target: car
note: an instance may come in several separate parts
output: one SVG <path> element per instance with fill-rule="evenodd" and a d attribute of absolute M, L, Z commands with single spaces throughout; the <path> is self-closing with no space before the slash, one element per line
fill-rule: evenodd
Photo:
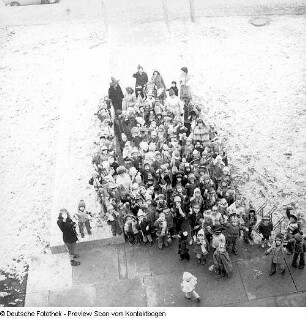
<path fill-rule="evenodd" d="M 30 5 L 47 4 L 57 3 L 61 0 L 4 0 L 5 5 L 10 6 L 19 6 Z"/>

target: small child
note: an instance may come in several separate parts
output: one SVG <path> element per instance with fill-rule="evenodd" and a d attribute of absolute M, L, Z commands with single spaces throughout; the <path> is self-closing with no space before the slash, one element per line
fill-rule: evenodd
<path fill-rule="evenodd" d="M 205 238 L 204 229 L 200 229 L 197 234 L 196 241 L 196 246 L 194 249 L 195 256 L 198 264 L 203 263 L 201 264 L 205 265 L 207 260 L 208 250 L 209 245 L 207 239 Z"/>
<path fill-rule="evenodd" d="M 85 204 L 84 200 L 80 200 L 79 204 L 78 205 L 78 212 L 74 215 L 77 217 L 79 229 L 80 233 L 82 238 L 84 238 L 84 229 L 86 228 L 88 235 L 90 235 L 92 234 L 91 230 L 90 221 L 89 219 L 91 215 L 90 212 L 86 211 L 85 208 Z"/>
<path fill-rule="evenodd" d="M 213 255 L 214 268 L 213 266 L 213 268 L 216 274 L 220 275 L 223 277 L 226 275 L 231 276 L 232 274 L 232 263 L 229 256 L 228 252 L 226 250 L 226 244 L 221 242 L 220 242 L 218 247 L 215 251 Z"/>
<path fill-rule="evenodd" d="M 119 213 L 116 211 L 115 211 L 114 207 L 110 204 L 111 205 L 107 206 L 107 212 L 106 214 L 107 218 L 107 222 L 111 227 L 113 237 L 114 236 L 120 235 L 122 234 L 122 230 L 120 226 L 119 219 Z"/>
<path fill-rule="evenodd" d="M 285 250 L 283 246 L 283 235 L 280 233 L 276 235 L 274 244 L 266 251 L 265 255 L 272 253 L 271 266 L 271 272 L 270 270 L 269 276 L 275 275 L 276 271 L 277 271 L 284 275 L 285 271 L 285 267 L 284 252 Z"/>
<path fill-rule="evenodd" d="M 297 263 L 299 257 L 299 264 L 298 268 L 301 269 L 303 269 L 305 265 L 304 255 L 305 251 L 305 241 L 303 237 L 303 233 L 301 232 L 298 233 L 294 235 L 295 242 L 294 247 L 294 251 L 292 263 L 292 267 L 297 268 Z"/>
<path fill-rule="evenodd" d="M 197 283 L 197 278 L 190 273 L 188 272 L 184 272 L 183 275 L 183 280 L 181 284 L 182 291 L 185 293 L 185 298 L 189 299 L 190 300 L 192 295 L 195 297 L 197 302 L 200 302 L 200 297 L 196 291 L 195 292 L 195 287 Z"/>
<path fill-rule="evenodd" d="M 261 247 L 264 248 L 266 243 L 269 247 L 271 246 L 269 242 L 271 235 L 271 233 L 273 229 L 273 225 L 269 217 L 263 217 L 258 227 L 258 231 L 262 236 L 262 242 Z"/>
<path fill-rule="evenodd" d="M 171 87 L 168 91 L 171 89 L 173 90 L 175 95 L 178 96 L 178 90 L 176 81 L 172 81 L 171 83 Z"/>
<path fill-rule="evenodd" d="M 189 261 L 190 258 L 188 244 L 188 232 L 186 231 L 182 231 L 184 232 L 180 232 L 179 236 L 178 234 L 178 238 L 179 248 L 178 253 L 180 256 L 180 260 L 186 260 L 186 262 Z"/>
<path fill-rule="evenodd" d="M 154 223 L 154 225 L 156 228 L 156 234 L 158 238 L 158 247 L 159 249 L 163 249 L 163 247 L 168 247 L 168 231 L 166 218 L 164 213 L 160 213 L 160 214 L 158 218 Z"/>

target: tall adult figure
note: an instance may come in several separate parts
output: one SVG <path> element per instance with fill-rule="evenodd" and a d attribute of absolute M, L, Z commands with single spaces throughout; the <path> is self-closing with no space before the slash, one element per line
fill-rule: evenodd
<path fill-rule="evenodd" d="M 186 100 L 186 98 L 189 102 L 191 99 L 190 81 L 190 77 L 188 73 L 188 68 L 186 67 L 182 67 L 181 70 L 182 72 L 180 78 L 180 99 L 182 100 Z"/>
<path fill-rule="evenodd" d="M 151 80 L 156 86 L 157 90 L 157 98 L 163 102 L 165 100 L 166 96 L 166 86 L 164 82 L 163 78 L 158 70 L 154 70 Z"/>
<path fill-rule="evenodd" d="M 63 240 L 67 250 L 69 254 L 69 257 L 71 266 L 79 266 L 80 262 L 74 260 L 80 256 L 75 253 L 76 245 L 76 243 L 78 239 L 76 231 L 76 223 L 73 222 L 67 210 L 63 208 L 64 209 L 61 209 L 58 217 L 57 224 L 61 230 L 63 234 Z"/>
<path fill-rule="evenodd" d="M 142 98 L 144 98 L 144 88 L 148 81 L 148 78 L 147 73 L 144 72 L 142 66 L 138 65 L 137 70 L 137 72 L 133 74 L 133 77 L 136 78 L 136 82 L 135 87 L 136 99 L 140 93 Z"/>
<path fill-rule="evenodd" d="M 122 101 L 124 97 L 122 90 L 119 84 L 119 80 L 117 80 L 113 77 L 111 77 L 111 81 L 109 90 L 108 92 L 109 98 L 111 101 L 114 108 L 114 113 L 116 114 L 117 112 L 115 111 L 119 110 L 122 111 Z"/>

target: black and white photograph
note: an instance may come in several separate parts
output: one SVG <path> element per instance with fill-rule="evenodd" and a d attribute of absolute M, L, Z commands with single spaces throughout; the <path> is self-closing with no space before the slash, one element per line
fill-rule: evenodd
<path fill-rule="evenodd" d="M 244 316 L 254 315 L 249 307 L 296 307 L 297 312 L 306 306 L 306 273 L 305 269 L 306 229 L 306 0 L 0 0 L 0 199 L 2 203 L 0 229 L 0 316 L 103 317 L 169 317 L 213 315 L 215 310 L 229 317 L 228 308 L 245 309 Z M 286 313 L 278 309 L 279 318 Z"/>

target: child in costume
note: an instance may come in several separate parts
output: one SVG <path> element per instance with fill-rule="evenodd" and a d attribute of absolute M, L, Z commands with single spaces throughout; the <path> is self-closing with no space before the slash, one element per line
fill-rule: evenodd
<path fill-rule="evenodd" d="M 107 218 L 107 222 L 111 227 L 112 232 L 113 236 L 116 236 L 122 234 L 122 230 L 120 226 L 119 219 L 119 213 L 114 209 L 113 205 L 109 204 L 108 206 L 107 204 L 107 212 L 106 214 Z"/>
<path fill-rule="evenodd" d="M 270 276 L 274 275 L 277 271 L 283 274 L 285 273 L 285 263 L 284 254 L 285 250 L 283 246 L 283 235 L 280 233 L 276 235 L 275 240 L 275 241 L 271 247 L 266 251 L 265 255 L 267 255 L 271 253 L 272 258 L 271 259 L 271 269 L 269 275 Z"/>
<path fill-rule="evenodd" d="M 159 249 L 163 249 L 163 247 L 167 247 L 168 246 L 167 235 L 168 230 L 167 228 L 167 224 L 164 213 L 160 213 L 159 217 L 158 218 L 154 223 L 154 225 L 157 229 L 156 234 L 158 238 L 158 247 Z"/>
<path fill-rule="evenodd" d="M 300 232 L 294 235 L 295 243 L 293 251 L 294 252 L 293 257 L 292 263 L 292 267 L 296 268 L 303 269 L 305 265 L 304 255 L 306 248 L 305 243 L 305 239 L 303 238 L 303 234 L 304 233 Z M 299 260 L 299 264 L 297 267 L 298 262 L 298 258 Z"/>
<path fill-rule="evenodd" d="M 184 272 L 183 275 L 183 280 L 181 284 L 182 291 L 185 293 L 185 298 L 190 299 L 191 299 L 191 295 L 195 297 L 197 302 L 200 302 L 200 297 L 196 291 L 195 292 L 195 287 L 197 283 L 197 278 L 190 273 L 188 272 Z"/>
<path fill-rule="evenodd" d="M 181 231 L 178 236 L 178 240 L 179 246 L 178 254 L 180 255 L 180 260 L 184 260 L 189 261 L 190 258 L 188 244 L 188 232 L 186 231 Z"/>
<path fill-rule="evenodd" d="M 88 235 L 90 235 L 92 234 L 91 230 L 90 221 L 90 214 L 85 208 L 85 204 L 84 200 L 80 200 L 80 201 L 78 205 L 78 212 L 75 214 L 77 218 L 78 222 L 79 230 L 82 238 L 84 238 L 84 229 L 86 228 Z"/>
<path fill-rule="evenodd" d="M 225 243 L 220 243 L 218 247 L 215 251 L 213 255 L 214 269 L 215 273 L 222 276 L 223 277 L 226 275 L 231 276 L 232 274 L 232 263 L 229 256 L 228 252 L 226 251 L 226 247 Z"/>
<path fill-rule="evenodd" d="M 203 265 L 206 264 L 209 246 L 207 239 L 206 240 L 204 230 L 203 228 L 198 231 L 196 239 L 196 245 L 194 249 L 195 256 L 198 264 L 202 263 Z"/>
<path fill-rule="evenodd" d="M 273 225 L 268 216 L 264 217 L 263 217 L 258 227 L 258 231 L 262 236 L 262 242 L 261 247 L 264 248 L 266 243 L 269 247 L 271 246 L 269 242 L 273 228 Z"/>

